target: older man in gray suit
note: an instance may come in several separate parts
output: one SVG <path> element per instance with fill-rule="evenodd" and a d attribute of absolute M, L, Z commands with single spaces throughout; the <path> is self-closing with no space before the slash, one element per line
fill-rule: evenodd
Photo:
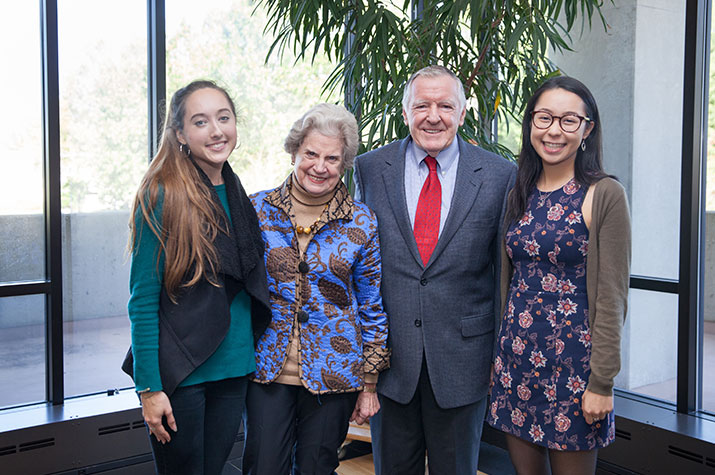
<path fill-rule="evenodd" d="M 424 474 L 426 450 L 430 475 L 475 474 L 489 382 L 489 372 L 499 323 L 498 262 L 500 232 L 507 192 L 514 183 L 516 169 L 512 163 L 457 138 L 457 128 L 464 123 L 466 101 L 463 86 L 451 70 L 434 65 L 414 73 L 403 91 L 403 115 L 411 136 L 358 157 L 355 164 L 356 197 L 366 203 L 378 216 L 383 270 L 382 297 L 389 320 L 389 339 L 392 350 L 391 368 L 380 375 L 377 389 L 382 410 L 370 420 L 377 474 Z"/>

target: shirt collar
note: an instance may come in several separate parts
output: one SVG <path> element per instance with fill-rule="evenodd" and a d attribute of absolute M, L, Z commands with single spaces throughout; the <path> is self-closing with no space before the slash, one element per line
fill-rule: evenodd
<path fill-rule="evenodd" d="M 459 153 L 458 139 L 457 139 L 456 135 L 452 142 L 449 146 L 438 153 L 437 157 L 435 157 L 442 173 L 446 173 L 449 169 L 457 160 Z M 414 140 L 411 140 L 409 147 L 411 151 L 409 159 L 413 160 L 418 168 L 420 164 L 428 154 L 428 153 L 418 146 Z"/>

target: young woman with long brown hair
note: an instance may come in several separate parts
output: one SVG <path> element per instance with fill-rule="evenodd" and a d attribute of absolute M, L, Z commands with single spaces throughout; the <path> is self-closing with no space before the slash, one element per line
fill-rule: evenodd
<path fill-rule="evenodd" d="M 130 226 L 131 263 L 129 313 L 133 346 L 123 367 L 133 376 L 148 429 L 158 474 L 220 474 L 233 445 L 241 420 L 247 385 L 247 375 L 255 371 L 254 342 L 263 333 L 270 319 L 262 241 L 255 212 L 239 180 L 227 162 L 237 143 L 235 106 L 227 92 L 211 81 L 196 81 L 175 92 L 168 108 L 161 145 L 141 183 L 135 199 Z"/>

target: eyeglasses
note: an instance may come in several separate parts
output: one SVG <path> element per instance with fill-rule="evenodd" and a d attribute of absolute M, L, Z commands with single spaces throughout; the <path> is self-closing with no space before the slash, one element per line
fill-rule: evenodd
<path fill-rule="evenodd" d="M 539 129 L 548 129 L 553 123 L 554 119 L 558 119 L 560 128 L 567 133 L 572 133 L 577 131 L 580 127 L 583 121 L 591 122 L 590 118 L 571 113 L 560 116 L 555 116 L 548 112 L 544 111 L 532 111 L 531 113 L 533 126 Z"/>

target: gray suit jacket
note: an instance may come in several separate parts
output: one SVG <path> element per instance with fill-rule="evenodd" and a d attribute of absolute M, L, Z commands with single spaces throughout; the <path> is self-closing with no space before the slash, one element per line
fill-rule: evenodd
<path fill-rule="evenodd" d="M 423 267 L 416 244 L 407 209 L 404 182 L 404 159 L 409 137 L 357 157 L 353 174 L 360 190 L 360 198 L 377 214 L 381 247 L 383 275 L 381 288 L 384 306 L 389 319 L 389 343 L 392 350 L 391 367 L 380 375 L 378 389 L 380 393 L 400 403 L 409 403 L 416 390 L 424 354 L 433 391 L 440 408 L 453 408 L 476 402 L 487 394 L 495 339 L 500 324 L 498 286 L 499 241 L 507 193 L 514 183 L 517 168 L 505 159 L 458 139 L 460 153 L 454 193 L 449 214 L 438 242 L 429 262 Z"/>

